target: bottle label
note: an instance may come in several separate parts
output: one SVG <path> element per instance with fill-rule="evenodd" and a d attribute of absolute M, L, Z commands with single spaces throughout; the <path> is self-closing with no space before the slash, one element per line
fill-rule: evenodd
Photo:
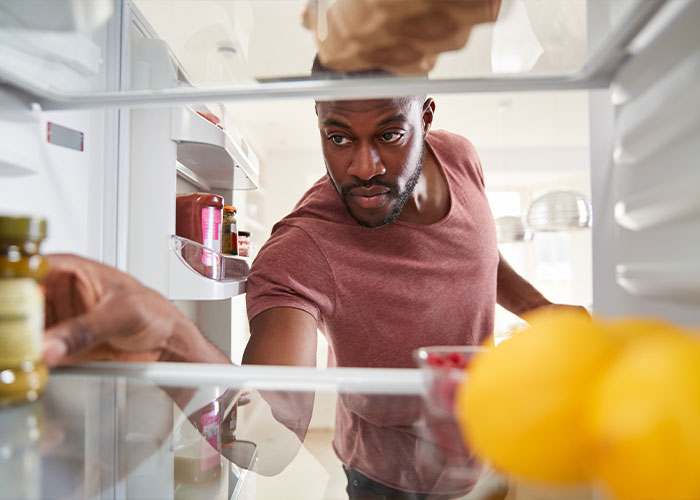
<path fill-rule="evenodd" d="M 41 357 L 41 342 L 43 334 L 44 318 L 43 296 L 37 283 L 32 278 L 2 278 L 0 282 L 0 366 L 6 367 L 19 366 L 25 361 L 38 362 Z"/>
<path fill-rule="evenodd" d="M 248 236 L 243 236 L 238 238 L 238 252 L 239 256 L 244 257 L 250 257 L 250 240 Z"/>
<path fill-rule="evenodd" d="M 203 241 L 204 246 L 218 253 L 221 253 L 222 217 L 222 211 L 213 207 L 203 207 L 201 213 L 201 218 Z M 209 266 L 213 264 L 215 257 L 212 252 L 203 251 L 202 258 L 202 264 Z"/>

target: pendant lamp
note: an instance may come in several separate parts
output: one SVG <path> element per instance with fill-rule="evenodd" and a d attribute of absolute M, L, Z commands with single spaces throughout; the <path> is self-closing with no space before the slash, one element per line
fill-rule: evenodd
<path fill-rule="evenodd" d="M 589 198 L 579 192 L 566 190 L 557 190 L 548 192 L 534 200 L 527 209 L 526 222 L 528 229 L 535 231 L 565 231 L 590 227 L 592 222 L 592 210 Z"/>
<path fill-rule="evenodd" d="M 520 217 L 514 216 L 503 216 L 496 219 L 495 220 L 498 244 L 505 243 L 520 242 L 529 240 L 528 235 Z"/>

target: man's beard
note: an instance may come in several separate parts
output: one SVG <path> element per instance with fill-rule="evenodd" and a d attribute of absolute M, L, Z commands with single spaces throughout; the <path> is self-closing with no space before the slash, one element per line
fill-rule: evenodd
<path fill-rule="evenodd" d="M 420 154 L 416 166 L 403 191 L 399 191 L 397 184 L 390 183 L 377 179 L 371 179 L 367 181 L 345 186 L 340 190 L 329 174 L 329 178 L 333 184 L 348 212 L 357 223 L 365 227 L 372 228 L 378 228 L 387 225 L 395 220 L 400 214 L 405 204 L 408 200 L 416 186 L 422 170 L 425 146 L 423 142 L 421 146 Z M 353 213 L 347 201 L 347 198 L 351 190 L 358 187 L 370 187 L 377 185 L 389 188 L 388 197 L 397 200 L 392 211 L 383 219 L 378 222 L 371 223 L 357 218 Z"/>

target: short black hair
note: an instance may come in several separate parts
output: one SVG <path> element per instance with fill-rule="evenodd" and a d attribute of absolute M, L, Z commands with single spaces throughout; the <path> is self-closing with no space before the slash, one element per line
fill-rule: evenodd
<path fill-rule="evenodd" d="M 337 78 L 382 76 L 387 77 L 397 76 L 390 71 L 380 68 L 373 68 L 361 70 L 345 72 L 336 70 L 324 65 L 321 61 L 318 53 L 316 53 L 313 62 L 311 70 L 311 75 L 315 77 Z"/>
<path fill-rule="evenodd" d="M 336 79 L 360 77 L 396 77 L 397 75 L 388 70 L 381 68 L 373 68 L 361 70 L 345 72 L 336 70 L 324 65 L 321 61 L 318 53 L 316 53 L 312 65 L 311 72 L 311 76 L 318 79 L 323 78 L 332 79 Z M 413 96 L 423 102 L 424 102 L 427 96 L 424 94 Z"/>

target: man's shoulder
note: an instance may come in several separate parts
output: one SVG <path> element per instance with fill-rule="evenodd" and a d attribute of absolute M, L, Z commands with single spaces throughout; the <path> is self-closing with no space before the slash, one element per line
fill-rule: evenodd
<path fill-rule="evenodd" d="M 468 153 L 472 153 L 476 154 L 476 149 L 472 143 L 464 136 L 444 130 L 431 130 L 427 137 L 427 141 L 434 149 L 452 151 L 461 155 Z"/>
<path fill-rule="evenodd" d="M 428 136 L 427 141 L 438 161 L 455 175 L 463 180 L 477 183 L 483 187 L 484 185 L 484 179 L 483 172 L 479 156 L 475 147 L 468 139 L 460 135 L 442 130 L 431 131 Z"/>

